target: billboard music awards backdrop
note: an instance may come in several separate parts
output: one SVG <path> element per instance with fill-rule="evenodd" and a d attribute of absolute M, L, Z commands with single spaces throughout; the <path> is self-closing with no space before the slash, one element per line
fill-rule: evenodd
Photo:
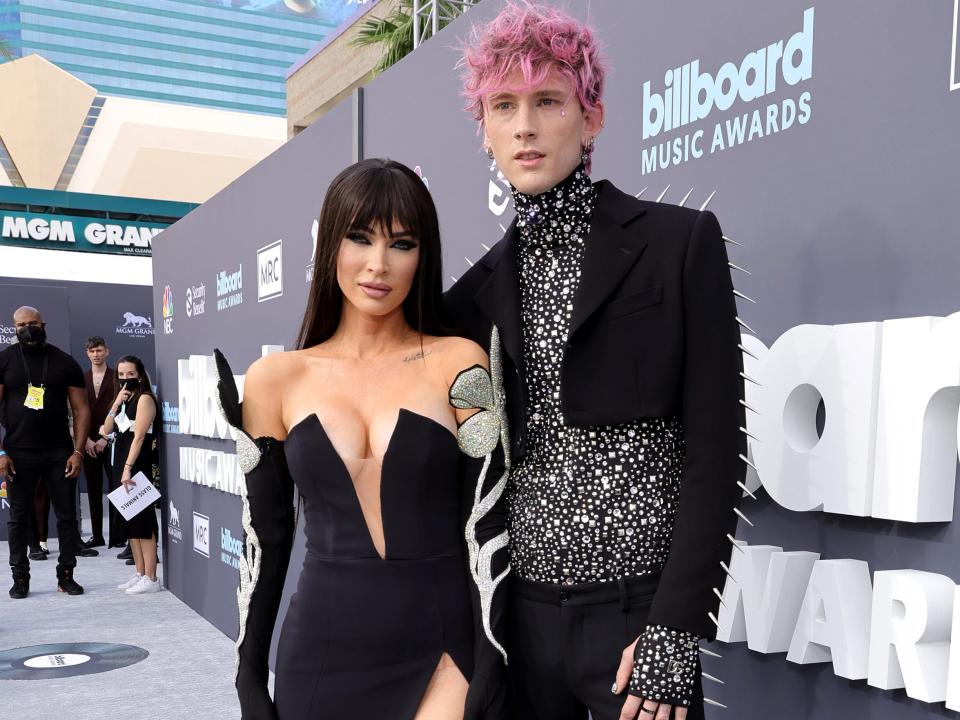
<path fill-rule="evenodd" d="M 732 709 L 707 708 L 711 717 L 796 718 L 829 715 L 902 719 L 953 715 L 960 710 L 960 601 L 954 603 L 960 541 L 955 492 L 960 369 L 960 306 L 956 275 L 960 252 L 953 214 L 960 178 L 960 81 L 956 2 L 733 2 L 629 3 L 571 0 L 566 6 L 595 25 L 610 58 L 605 129 L 598 139 L 593 174 L 647 199 L 699 207 L 709 200 L 726 233 L 736 287 L 755 302 L 740 298 L 748 381 L 751 493 L 742 506 L 752 525 L 741 521 L 716 622 L 728 643 L 709 646 L 724 658 L 702 657 L 704 670 L 727 684 L 705 681 L 706 694 Z M 488 0 L 364 88 L 362 103 L 345 102 L 158 238 L 154 250 L 157 362 L 164 412 L 166 575 L 169 588 L 231 637 L 237 632 L 237 559 L 242 547 L 238 468 L 228 430 L 215 411 L 212 348 L 222 347 L 238 376 L 263 352 L 292 348 L 312 270 L 315 224 L 327 183 L 350 162 L 356 121 L 363 157 L 387 156 L 418 168 L 440 211 L 448 285 L 499 238 L 513 216 L 508 185 L 480 150 L 481 138 L 462 108 L 454 47 L 470 23 L 493 17 L 501 3 Z M 300 529 L 285 593 L 289 599 L 304 552 Z"/>

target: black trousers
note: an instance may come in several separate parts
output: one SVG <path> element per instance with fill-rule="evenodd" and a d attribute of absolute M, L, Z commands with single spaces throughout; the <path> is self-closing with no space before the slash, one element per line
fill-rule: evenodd
<path fill-rule="evenodd" d="M 78 534 L 76 506 L 77 478 L 65 478 L 66 463 L 73 448 L 61 448 L 49 450 L 18 450 L 6 448 L 14 464 L 15 475 L 7 481 L 10 510 L 8 522 L 8 539 L 10 554 L 10 565 L 16 571 L 28 571 L 30 566 L 27 554 L 31 522 L 30 517 L 34 510 L 34 501 L 38 483 L 45 482 L 56 517 L 59 547 L 58 568 L 73 568 L 76 564 Z"/>
<path fill-rule="evenodd" d="M 589 713 L 592 720 L 618 720 L 628 691 L 615 695 L 611 692 L 623 652 L 644 631 L 651 602 L 657 587 L 658 577 L 641 577 L 612 582 L 565 585 L 545 584 L 514 578 L 508 624 L 509 680 L 513 720 L 587 720 Z M 687 713 L 687 720 L 704 720 L 702 690 L 698 671 L 694 699 Z M 650 720 L 651 714 L 640 713 L 641 720 Z"/>
<path fill-rule="evenodd" d="M 103 504 L 104 476 L 106 476 L 106 487 L 108 492 L 113 489 L 111 485 L 111 467 L 109 450 L 107 448 L 94 459 L 85 454 L 83 464 L 90 514 L 90 518 L 93 538 L 103 538 Z M 113 530 L 113 513 L 111 512 L 111 518 L 110 529 Z M 111 545 L 115 543 L 111 534 Z"/>
<path fill-rule="evenodd" d="M 51 505 L 50 495 L 47 490 L 45 478 L 41 477 L 38 481 L 35 490 L 33 503 L 34 507 L 33 511 L 29 516 L 29 532 L 28 541 L 31 548 L 38 549 L 41 542 L 46 543 L 48 539 L 48 522 Z"/>

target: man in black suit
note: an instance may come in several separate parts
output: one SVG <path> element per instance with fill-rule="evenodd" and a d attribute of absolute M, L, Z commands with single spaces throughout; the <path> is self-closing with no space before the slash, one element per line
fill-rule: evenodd
<path fill-rule="evenodd" d="M 729 560 L 745 452 L 738 318 L 724 241 L 714 214 L 638 200 L 607 181 L 592 182 L 588 174 L 595 139 L 603 127 L 603 62 L 591 31 L 562 11 L 550 7 L 509 4 L 488 26 L 476 29 L 465 53 L 465 92 L 484 132 L 484 148 L 511 184 L 517 216 L 502 239 L 446 293 L 447 309 L 463 334 L 485 344 L 496 325 L 503 349 L 501 365 L 511 437 L 512 461 L 507 496 L 510 562 L 513 574 L 506 617 L 512 711 L 517 718 L 561 720 L 632 718 L 693 720 L 704 716 L 697 642 L 715 635 L 716 593 L 725 580 L 721 562 Z"/>

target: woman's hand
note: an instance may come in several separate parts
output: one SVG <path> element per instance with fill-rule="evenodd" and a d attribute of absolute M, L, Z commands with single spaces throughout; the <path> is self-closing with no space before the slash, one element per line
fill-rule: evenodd
<path fill-rule="evenodd" d="M 132 397 L 133 393 L 126 389 L 126 383 L 124 383 L 113 405 L 112 410 L 116 413 L 121 405 L 126 402 Z"/>
<path fill-rule="evenodd" d="M 132 469 L 129 465 L 125 465 L 121 478 L 121 484 L 126 487 L 128 491 L 132 490 L 136 484 L 132 478 Z"/>

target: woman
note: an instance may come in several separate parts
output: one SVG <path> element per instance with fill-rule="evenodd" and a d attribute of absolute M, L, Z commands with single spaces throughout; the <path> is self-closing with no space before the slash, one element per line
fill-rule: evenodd
<path fill-rule="evenodd" d="M 487 368 L 487 354 L 472 341 L 445 336 L 439 317 L 441 298 L 440 238 L 435 206 L 422 181 L 403 164 L 372 158 L 349 167 L 332 182 L 320 214 L 316 269 L 296 351 L 269 355 L 256 361 L 247 372 L 241 409 L 227 361 L 217 352 L 221 399 L 227 419 L 237 428 L 238 454 L 247 479 L 243 516 L 247 550 L 241 564 L 237 686 L 244 718 L 294 720 L 323 717 L 459 720 L 464 717 L 501 717 L 502 687 L 494 679 L 503 662 L 495 633 L 501 614 L 491 608 L 494 591 L 505 572 L 494 577 L 491 558 L 506 542 L 502 512 L 493 508 L 504 489 L 507 460 L 500 449 L 502 416 Z M 298 586 L 283 624 L 276 660 L 275 706 L 267 692 L 267 657 L 292 539 L 294 482 L 304 505 L 307 551 Z"/>
<path fill-rule="evenodd" d="M 121 485 L 129 489 L 134 486 L 133 477 L 142 472 L 148 481 L 152 474 L 154 427 L 157 406 L 148 375 L 140 358 L 126 355 L 117 362 L 117 378 L 120 390 L 100 430 L 105 437 L 115 432 L 115 442 L 113 452 L 113 476 L 120 478 Z M 134 595 L 161 591 L 161 585 L 156 576 L 158 524 L 155 511 L 152 505 L 127 521 L 120 519 L 121 528 L 125 527 L 136 568 L 135 574 L 117 588 Z"/>

